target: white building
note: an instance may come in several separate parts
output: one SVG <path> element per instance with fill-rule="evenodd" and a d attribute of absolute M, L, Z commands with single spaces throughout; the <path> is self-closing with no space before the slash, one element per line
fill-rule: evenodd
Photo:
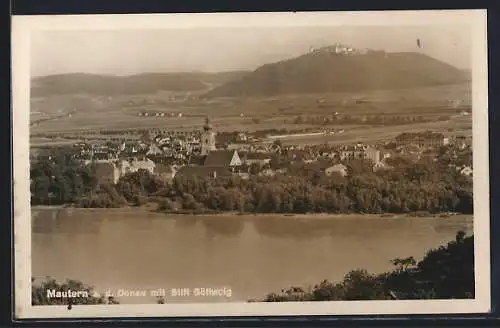
<path fill-rule="evenodd" d="M 163 154 L 162 148 L 161 150 L 156 144 L 151 144 L 151 145 L 148 150 L 146 154 L 147 155 L 159 155 Z"/>
<path fill-rule="evenodd" d="M 138 160 L 134 159 L 130 164 L 129 172 L 136 172 L 142 169 L 146 170 L 153 175 L 155 167 L 155 163 L 149 159 L 143 160 Z"/>
<path fill-rule="evenodd" d="M 367 147 L 364 151 L 364 158 L 367 159 L 371 160 L 374 164 L 378 164 L 380 161 L 380 151 L 372 147 Z"/>
<path fill-rule="evenodd" d="M 338 164 L 334 165 L 325 169 L 325 173 L 327 176 L 331 176 L 331 175 L 336 173 L 339 174 L 344 177 L 347 175 L 347 168 L 345 165 L 341 164 Z"/>

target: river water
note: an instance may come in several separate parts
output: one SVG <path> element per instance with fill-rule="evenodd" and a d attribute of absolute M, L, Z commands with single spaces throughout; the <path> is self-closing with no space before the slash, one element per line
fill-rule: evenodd
<path fill-rule="evenodd" d="M 445 218 L 424 218 L 355 216 L 311 218 L 304 217 L 256 216 L 170 216 L 138 209 L 32 209 L 32 276 L 38 279 L 50 276 L 58 280 L 75 279 L 94 286 L 100 292 L 109 291 L 119 298 L 121 303 L 151 303 L 156 301 L 149 292 L 158 289 L 160 295 L 165 289 L 167 302 L 204 302 L 243 301 L 262 297 L 271 292 L 278 292 L 284 287 L 314 285 L 324 279 L 339 280 L 350 270 L 363 268 L 376 274 L 392 268 L 391 258 L 413 256 L 420 260 L 427 250 L 438 247 L 453 239 L 458 229 L 472 234 L 472 216 L 456 216 Z M 212 288 L 219 291 L 219 296 L 194 296 L 195 288 Z M 181 288 L 187 295 L 172 297 L 172 289 Z M 134 290 L 138 296 L 123 297 Z"/>

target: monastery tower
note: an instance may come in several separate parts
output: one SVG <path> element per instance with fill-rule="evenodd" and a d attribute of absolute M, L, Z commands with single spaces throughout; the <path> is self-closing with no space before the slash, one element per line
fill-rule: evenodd
<path fill-rule="evenodd" d="M 210 151 L 214 151 L 216 150 L 215 143 L 215 131 L 214 133 L 211 123 L 210 125 L 210 121 L 208 118 L 205 120 L 205 124 L 203 127 L 203 131 L 201 135 L 201 155 L 207 155 Z"/>

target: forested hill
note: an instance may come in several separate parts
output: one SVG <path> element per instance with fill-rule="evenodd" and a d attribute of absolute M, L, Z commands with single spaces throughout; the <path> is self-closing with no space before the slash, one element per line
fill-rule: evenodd
<path fill-rule="evenodd" d="M 470 79 L 469 74 L 450 65 L 423 54 L 411 52 L 403 53 L 387 53 L 380 51 L 371 51 L 365 54 L 356 54 L 348 55 L 325 51 L 309 53 L 292 59 L 261 66 L 253 72 L 215 88 L 207 93 L 205 97 L 272 96 L 282 94 L 316 93 L 331 92 L 353 92 L 380 89 L 393 89 L 430 86 L 462 83 Z"/>
<path fill-rule="evenodd" d="M 126 76 L 101 75 L 80 73 L 54 75 L 32 78 L 31 95 L 35 97 L 57 95 L 83 93 L 94 95 L 140 94 L 154 93 L 158 91 L 202 91 L 218 85 L 223 84 L 243 76 L 247 72 L 241 71 L 235 71 L 231 72 L 211 73 L 196 72 L 178 73 L 148 73 Z"/>

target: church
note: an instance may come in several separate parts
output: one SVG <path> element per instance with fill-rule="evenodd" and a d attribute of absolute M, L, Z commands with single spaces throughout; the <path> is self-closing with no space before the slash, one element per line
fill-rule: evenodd
<path fill-rule="evenodd" d="M 184 175 L 191 175 L 203 176 L 213 178 L 224 176 L 230 176 L 234 174 L 239 174 L 242 162 L 237 151 L 233 150 L 217 150 L 216 145 L 216 134 L 208 118 L 205 121 L 201 135 L 201 162 L 197 165 L 191 165 L 181 168 L 177 174 Z"/>
<path fill-rule="evenodd" d="M 216 167 L 229 169 L 229 171 L 234 173 L 239 171 L 242 164 L 242 162 L 237 151 L 233 150 L 216 150 L 216 134 L 211 124 L 209 119 L 207 118 L 203 127 L 203 131 L 201 137 L 201 155 L 204 157 L 203 162 L 203 166 L 208 167 Z"/>

